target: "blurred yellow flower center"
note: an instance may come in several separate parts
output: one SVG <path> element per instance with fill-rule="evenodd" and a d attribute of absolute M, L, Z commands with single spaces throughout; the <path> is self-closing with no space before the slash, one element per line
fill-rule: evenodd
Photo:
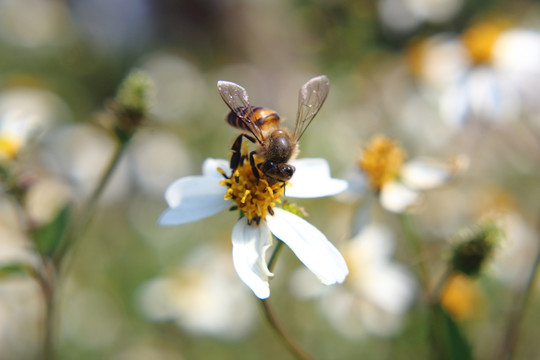
<path fill-rule="evenodd" d="M 407 63 L 412 74 L 417 77 L 420 78 L 422 74 L 424 65 L 424 56 L 427 50 L 428 46 L 425 40 L 413 40 L 409 45 L 406 52 L 406 57 Z"/>
<path fill-rule="evenodd" d="M 225 196 L 225 200 L 231 200 L 237 203 L 238 208 L 248 219 L 248 223 L 256 222 L 257 224 L 266 217 L 268 212 L 272 213 L 272 207 L 281 201 L 280 197 L 284 195 L 285 183 L 275 183 L 270 185 L 263 175 L 259 173 L 261 177 L 257 179 L 254 174 L 248 158 L 244 152 L 240 165 L 233 172 L 231 176 L 220 182 L 220 184 L 229 187 Z M 258 164 L 262 162 L 255 157 L 255 163 Z"/>
<path fill-rule="evenodd" d="M 474 63 L 486 63 L 490 61 L 492 57 L 494 47 L 499 36 L 502 32 L 510 27 L 510 22 L 504 19 L 499 18 L 480 23 L 473 26 L 468 29 L 463 33 L 462 38 L 464 44 L 468 50 Z"/>
<path fill-rule="evenodd" d="M 384 184 L 396 178 L 399 174 L 405 158 L 406 154 L 397 143 L 382 135 L 379 135 L 372 139 L 370 143 L 363 149 L 363 153 L 359 161 L 360 168 L 367 173 L 371 187 L 377 191 L 381 189 Z"/>
<path fill-rule="evenodd" d="M 2 158 L 13 159 L 16 155 L 18 152 L 20 148 L 20 142 L 15 139 L 11 137 L 5 136 L 0 136 L 0 158 Z"/>
<path fill-rule="evenodd" d="M 479 315 L 479 310 L 483 308 L 483 297 L 481 292 L 476 285 L 470 278 L 463 274 L 457 273 L 450 278 L 445 284 L 441 296 L 441 305 L 455 318 L 459 320 L 464 320 L 473 318 Z"/>

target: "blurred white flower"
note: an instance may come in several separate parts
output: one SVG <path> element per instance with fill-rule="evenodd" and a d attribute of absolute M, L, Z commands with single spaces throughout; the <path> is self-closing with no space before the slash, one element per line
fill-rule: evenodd
<path fill-rule="evenodd" d="M 178 121 L 178 119 L 185 119 L 201 110 L 205 103 L 205 84 L 201 73 L 194 64 L 183 58 L 172 54 L 162 53 L 153 53 L 143 59 L 141 66 L 151 79 L 153 84 L 155 97 L 151 111 L 154 116 L 159 120 L 164 121 Z"/>
<path fill-rule="evenodd" d="M 18 273 L 8 274 L 2 276 L 0 280 L 0 351 L 2 358 L 17 359 L 35 358 L 41 343 L 43 334 L 41 326 L 44 320 L 45 307 L 41 288 L 35 281 L 26 274 Z M 12 203 L 4 199 L 0 199 L 0 268 L 16 266 L 31 267 L 37 271 L 41 271 L 39 258 L 33 250 L 30 242 L 23 232 L 23 226 L 20 222 L 19 214 Z"/>
<path fill-rule="evenodd" d="M 524 112 L 530 112 L 538 109 L 536 95 L 540 89 L 540 32 L 513 27 L 509 21 L 501 18 L 493 18 L 472 25 L 459 35 L 441 34 L 414 43 L 409 53 L 413 72 L 421 81 L 424 86 L 437 98 L 442 119 L 451 125 L 460 126 L 473 119 L 499 123 L 505 123 L 516 119 Z"/>
<path fill-rule="evenodd" d="M 234 226 L 231 237 L 233 245 L 233 260 L 236 271 L 244 283 L 251 288 L 257 297 L 264 299 L 270 296 L 269 279 L 273 275 L 268 269 L 266 261 L 266 252 L 272 243 L 272 234 L 286 244 L 309 269 L 317 275 L 324 284 L 329 285 L 343 282 L 348 272 L 344 259 L 339 252 L 329 241 L 324 234 L 299 216 L 275 206 L 284 194 L 285 188 L 282 183 L 269 184 L 266 180 L 255 178 L 247 156 L 243 156 L 241 165 L 227 178 L 225 174 L 230 173 L 229 164 L 226 160 L 208 159 L 203 163 L 203 176 L 190 176 L 182 178 L 170 185 L 165 194 L 169 209 L 165 210 L 159 219 L 160 225 L 176 225 L 188 223 L 211 216 L 231 206 L 236 207 L 243 215 Z M 346 181 L 331 178 L 328 163 L 322 159 L 299 159 L 290 163 L 297 169 L 287 186 L 287 196 L 296 197 L 318 197 L 334 195 L 345 190 L 347 186 Z"/>
<path fill-rule="evenodd" d="M 410 307 L 415 298 L 416 286 L 413 275 L 405 266 L 394 261 L 392 257 L 395 247 L 395 240 L 393 234 L 386 226 L 375 224 L 369 224 L 342 249 L 350 270 L 349 276 L 342 286 L 325 289 L 315 282 L 312 275 L 302 269 L 298 270 L 293 277 L 291 283 L 291 290 L 297 297 L 305 299 L 314 298 L 319 298 L 319 305 L 322 312 L 333 326 L 343 335 L 349 337 L 363 336 L 366 332 L 376 336 L 386 337 L 395 334 L 400 328 L 404 316 Z"/>
<path fill-rule="evenodd" d="M 180 328 L 193 333 L 231 339 L 240 338 L 247 335 L 253 326 L 257 311 L 255 303 L 252 298 L 248 296 L 248 290 L 239 282 L 227 252 L 217 250 L 208 246 L 201 246 L 191 254 L 183 264 L 166 275 L 152 279 L 141 286 L 137 299 L 141 311 L 149 319 L 155 321 L 174 321 Z"/>
<path fill-rule="evenodd" d="M 499 203 L 497 208 L 492 208 L 483 216 L 492 220 L 501 231 L 502 238 L 496 249 L 490 268 L 492 274 L 499 280 L 512 287 L 518 289 L 522 289 L 528 280 L 532 266 L 539 249 L 538 235 L 533 226 L 531 226 L 515 207 L 508 204 Z"/>
<path fill-rule="evenodd" d="M 183 144 L 177 136 L 168 132 L 157 130 L 149 130 L 141 129 L 133 140 L 127 153 L 132 169 L 135 183 L 146 193 L 152 196 L 161 196 L 170 183 L 181 175 L 189 174 L 192 168 L 191 161 L 188 150 Z"/>
<path fill-rule="evenodd" d="M 61 209 L 68 204 L 73 195 L 68 185 L 59 179 L 49 178 L 41 178 L 28 189 L 24 199 L 24 207 L 28 217 L 34 226 L 38 227 L 51 222 Z"/>
<path fill-rule="evenodd" d="M 80 198 L 87 198 L 97 185 L 113 156 L 115 145 L 114 140 L 99 128 L 85 124 L 70 124 L 54 129 L 44 140 L 44 147 L 41 154 L 44 163 L 52 172 L 64 177 L 70 185 L 74 187 L 74 192 L 80 194 Z M 128 194 L 130 185 L 128 162 L 123 158 L 118 165 L 100 200 L 104 203 L 111 203 L 121 200 Z"/>
<path fill-rule="evenodd" d="M 369 144 L 365 146 L 359 160 L 359 170 L 352 174 L 350 182 L 355 185 L 350 190 L 358 192 L 364 192 L 369 188 L 378 195 L 382 206 L 389 211 L 400 213 L 419 205 L 421 201 L 420 191 L 436 188 L 446 184 L 462 171 L 468 167 L 468 160 L 464 157 L 458 157 L 450 161 L 446 162 L 425 158 L 416 158 L 405 162 L 406 154 L 396 142 L 384 136 L 380 135 L 373 138 Z"/>
<path fill-rule="evenodd" d="M 26 276 L 20 275 L 13 275 L 13 276 L 2 278 L 0 282 L 0 351 L 2 358 L 11 359 L 27 359 L 36 358 L 40 348 L 43 334 L 40 326 L 44 321 L 44 317 L 45 309 L 41 290 L 38 284 L 32 279 Z"/>
<path fill-rule="evenodd" d="M 28 224 L 22 223 L 20 210 L 16 209 L 15 205 L 4 198 L 0 200 L 0 266 L 19 265 L 23 265 L 32 267 L 38 270 L 41 263 L 39 258 L 34 251 L 31 243 L 24 232 L 24 227 Z"/>
<path fill-rule="evenodd" d="M 64 5 L 60 3 L 51 1 L 31 0 L 2 0 L 0 3 L 0 39 L 12 45 L 33 48 L 48 45 L 52 42 L 56 41 L 61 37 L 68 25 L 68 12 Z"/>
<path fill-rule="evenodd" d="M 13 158 L 30 142 L 40 135 L 53 124 L 64 118 L 68 117 L 68 110 L 64 103 L 55 95 L 47 91 L 29 88 L 14 88 L 0 92 L 0 158 L 9 159 Z"/>
<path fill-rule="evenodd" d="M 384 27 L 394 33 L 407 33 L 411 32 L 424 23 L 438 24 L 444 23 L 452 19 L 462 7 L 463 0 L 379 0 L 378 5 L 378 15 Z"/>

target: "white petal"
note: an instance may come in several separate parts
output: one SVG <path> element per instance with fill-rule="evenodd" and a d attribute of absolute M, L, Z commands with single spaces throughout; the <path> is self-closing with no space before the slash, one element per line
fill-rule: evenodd
<path fill-rule="evenodd" d="M 368 279 L 364 285 L 364 296 L 371 302 L 388 313 L 395 314 L 403 314 L 409 307 L 414 299 L 416 289 L 413 277 L 409 270 L 401 264 L 388 262 L 385 264 L 381 264 L 374 270 L 370 279 Z"/>
<path fill-rule="evenodd" d="M 215 177 L 193 176 L 182 178 L 170 185 L 165 194 L 165 197 L 170 207 L 162 213 L 158 221 L 159 225 L 179 225 L 195 221 L 215 214 L 225 209 L 231 203 L 223 198 L 227 189 L 223 186 L 219 185 L 219 181 Z"/>
<path fill-rule="evenodd" d="M 369 263 L 378 263 L 386 261 L 391 256 L 395 249 L 396 243 L 393 233 L 387 226 L 375 223 L 371 223 L 362 228 L 361 230 L 348 244 L 348 256 L 349 264 L 352 265 L 352 262 L 358 262 L 357 267 L 361 267 L 362 265 L 366 265 L 366 259 L 369 259 Z"/>
<path fill-rule="evenodd" d="M 143 284 L 139 289 L 137 295 L 137 303 L 143 314 L 143 315 L 151 320 L 158 321 L 162 321 L 172 319 L 174 316 L 170 301 L 170 283 L 167 279 L 161 278 L 155 278 Z"/>
<path fill-rule="evenodd" d="M 388 183 L 384 185 L 381 191 L 380 198 L 381 203 L 384 208 L 388 210 L 393 212 L 400 213 L 417 204 L 420 199 L 420 195 L 415 191 L 397 182 L 393 181 Z"/>
<path fill-rule="evenodd" d="M 233 260 L 234 266 L 240 278 L 254 293 L 260 299 L 268 298 L 270 293 L 268 278 L 274 275 L 267 268 L 265 253 L 271 244 L 272 240 L 270 233 L 266 224 L 263 221 L 259 226 L 255 225 L 248 225 L 246 216 L 237 222 L 234 227 L 232 233 L 233 255 Z"/>
<path fill-rule="evenodd" d="M 459 172 L 463 170 L 463 167 L 467 167 L 466 158 L 462 157 L 458 157 L 455 161 L 445 162 L 429 159 L 414 159 L 404 164 L 400 174 L 403 183 L 412 188 L 420 190 L 432 189 L 443 185 L 453 179 Z"/>
<path fill-rule="evenodd" d="M 221 178 L 223 178 L 222 177 L 221 173 L 217 171 L 218 167 L 225 171 L 227 174 L 230 170 L 229 163 L 227 160 L 221 159 L 208 158 L 203 162 L 202 169 L 202 174 L 205 176 L 215 176 Z"/>
<path fill-rule="evenodd" d="M 326 160 L 319 158 L 305 158 L 291 162 L 296 169 L 294 174 L 290 181 L 290 185 L 285 192 L 287 196 L 299 198 L 312 198 L 335 195 L 342 192 L 347 189 L 348 183 L 344 180 L 331 178 L 329 165 Z"/>
<path fill-rule="evenodd" d="M 266 221 L 271 232 L 288 246 L 296 255 L 301 262 L 316 275 L 317 275 L 324 284 L 329 285 L 343 282 L 348 273 L 347 265 L 343 257 L 333 244 L 327 239 L 325 235 L 307 221 L 291 213 L 279 208 L 274 208 L 274 216 L 267 216 Z"/>

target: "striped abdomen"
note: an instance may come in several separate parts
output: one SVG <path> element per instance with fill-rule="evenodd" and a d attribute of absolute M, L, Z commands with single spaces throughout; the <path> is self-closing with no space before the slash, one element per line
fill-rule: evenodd
<path fill-rule="evenodd" d="M 264 132 L 266 132 L 277 128 L 280 121 L 279 115 L 273 110 L 267 108 L 259 107 L 252 107 L 251 119 L 255 124 L 258 127 Z M 249 129 L 246 125 L 243 119 L 238 116 L 247 117 L 247 107 L 238 107 L 234 112 L 232 111 L 227 115 L 226 120 L 230 125 L 236 128 L 250 132 Z"/>

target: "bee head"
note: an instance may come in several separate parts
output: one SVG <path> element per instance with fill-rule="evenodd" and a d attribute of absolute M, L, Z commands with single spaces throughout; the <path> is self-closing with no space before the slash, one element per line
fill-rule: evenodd
<path fill-rule="evenodd" d="M 285 182 L 291 179 L 295 171 L 294 166 L 285 163 L 281 164 L 277 164 L 271 161 L 266 161 L 261 164 L 260 169 L 266 177 L 272 180 L 281 182 Z"/>

